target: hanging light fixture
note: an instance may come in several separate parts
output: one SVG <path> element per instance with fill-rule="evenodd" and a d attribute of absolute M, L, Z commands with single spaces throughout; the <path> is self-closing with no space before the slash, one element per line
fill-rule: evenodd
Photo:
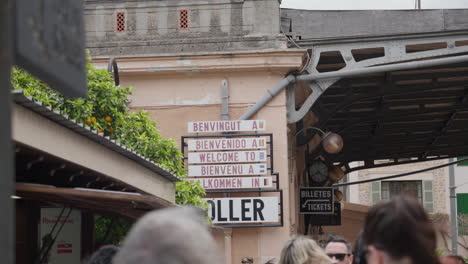
<path fill-rule="evenodd" d="M 321 142 L 322 146 L 326 152 L 330 154 L 334 154 L 339 153 L 342 149 L 344 145 L 342 137 L 336 133 L 328 132 L 322 138 Z"/>
<path fill-rule="evenodd" d="M 328 132 L 326 133 L 320 129 L 316 127 L 309 127 L 299 130 L 296 134 L 296 136 L 300 133 L 307 130 L 314 130 L 320 133 L 321 137 L 321 144 L 326 153 L 333 154 L 339 153 L 342 149 L 344 145 L 344 144 L 343 140 L 341 136 L 337 134 L 332 132 Z"/>

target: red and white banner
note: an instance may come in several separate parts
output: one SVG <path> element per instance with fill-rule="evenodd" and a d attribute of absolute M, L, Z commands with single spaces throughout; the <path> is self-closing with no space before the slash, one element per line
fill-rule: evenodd
<path fill-rule="evenodd" d="M 262 131 L 266 129 L 266 120 L 226 120 L 224 121 L 206 121 L 188 122 L 188 132 L 191 133 L 214 132 L 220 133 L 221 132 L 238 132 L 251 131 L 253 132 L 258 131 Z"/>
<path fill-rule="evenodd" d="M 188 166 L 188 176 L 191 177 L 222 176 L 228 176 L 251 175 L 263 175 L 267 174 L 267 167 L 266 163 L 261 163 L 257 164 L 234 164 L 212 165 L 192 165 Z"/>
<path fill-rule="evenodd" d="M 279 206 L 278 197 L 246 197 L 242 198 L 208 198 L 204 199 L 210 204 L 209 215 L 212 219 L 214 224 L 245 223 L 274 223 L 279 222 Z"/>
<path fill-rule="evenodd" d="M 260 137 L 256 138 L 228 138 L 206 139 L 188 140 L 188 151 L 202 151 L 225 150 L 230 150 L 253 149 L 266 149 L 267 141 L 266 137 Z"/>
<path fill-rule="evenodd" d="M 240 177 L 232 178 L 228 177 L 222 178 L 203 178 L 195 179 L 192 181 L 199 181 L 205 189 L 238 189 L 265 188 L 269 188 L 273 187 L 273 177 L 269 176 L 264 177 Z"/>
<path fill-rule="evenodd" d="M 188 163 L 191 164 L 214 163 L 232 163 L 255 162 L 265 162 L 267 159 L 267 155 L 266 151 L 233 151 L 227 152 L 196 152 L 188 153 Z"/>

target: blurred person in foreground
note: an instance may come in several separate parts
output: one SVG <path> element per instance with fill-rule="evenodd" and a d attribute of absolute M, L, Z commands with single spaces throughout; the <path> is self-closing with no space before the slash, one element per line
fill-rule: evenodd
<path fill-rule="evenodd" d="M 366 259 L 368 264 L 438 264 L 439 262 L 436 252 L 436 233 L 432 224 L 422 206 L 416 199 L 406 196 L 398 196 L 389 200 L 380 202 L 371 208 L 365 220 L 363 238 L 367 246 Z"/>
<path fill-rule="evenodd" d="M 440 260 L 441 264 L 464 264 L 466 263 L 462 256 L 456 255 L 446 255 L 448 256 L 444 256 L 440 257 Z"/>
<path fill-rule="evenodd" d="M 354 247 L 353 252 L 353 264 L 367 264 L 366 259 L 367 247 L 364 242 L 363 237 L 363 231 L 360 231 L 357 236 Z"/>
<path fill-rule="evenodd" d="M 102 247 L 101 247 L 94 253 L 93 254 L 87 262 L 87 264 L 112 264 L 112 260 L 114 256 L 115 256 L 119 249 L 117 246 L 111 245 L 107 245 Z"/>
<path fill-rule="evenodd" d="M 332 260 L 336 260 L 338 264 L 352 264 L 353 260 L 352 247 L 350 243 L 345 239 L 343 237 L 335 236 L 330 236 L 328 240 L 325 248 L 325 252 Z"/>
<path fill-rule="evenodd" d="M 151 212 L 142 217 L 132 228 L 124 241 L 123 245 L 113 260 L 113 264 L 198 264 L 221 263 L 216 253 L 216 245 L 206 225 L 204 215 L 200 213 L 198 209 L 187 207 L 172 207 Z"/>
<path fill-rule="evenodd" d="M 289 240 L 282 249 L 279 264 L 324 264 L 337 263 L 329 258 L 315 241 L 311 239 L 304 236 L 296 236 Z"/>

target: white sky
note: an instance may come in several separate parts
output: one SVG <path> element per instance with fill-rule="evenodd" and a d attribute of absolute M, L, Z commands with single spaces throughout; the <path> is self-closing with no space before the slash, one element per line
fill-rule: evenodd
<path fill-rule="evenodd" d="M 415 9 L 415 0 L 282 0 L 281 8 L 307 9 L 312 10 L 345 10 L 368 9 Z M 421 5 L 423 9 L 460 8 L 468 8 L 468 0 L 421 0 Z"/>

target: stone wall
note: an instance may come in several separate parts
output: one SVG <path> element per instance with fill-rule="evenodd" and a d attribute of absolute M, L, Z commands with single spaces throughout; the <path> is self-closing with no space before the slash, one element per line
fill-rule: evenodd
<path fill-rule="evenodd" d="M 188 1 L 180 0 L 124 1 L 112 0 L 106 1 L 86 0 L 85 5 L 85 21 L 87 45 L 93 56 L 121 56 L 178 53 L 186 53 L 207 51 L 211 52 L 218 51 L 254 50 L 286 47 L 286 38 L 280 35 L 279 0 L 221 0 L 217 1 L 195 0 Z"/>

